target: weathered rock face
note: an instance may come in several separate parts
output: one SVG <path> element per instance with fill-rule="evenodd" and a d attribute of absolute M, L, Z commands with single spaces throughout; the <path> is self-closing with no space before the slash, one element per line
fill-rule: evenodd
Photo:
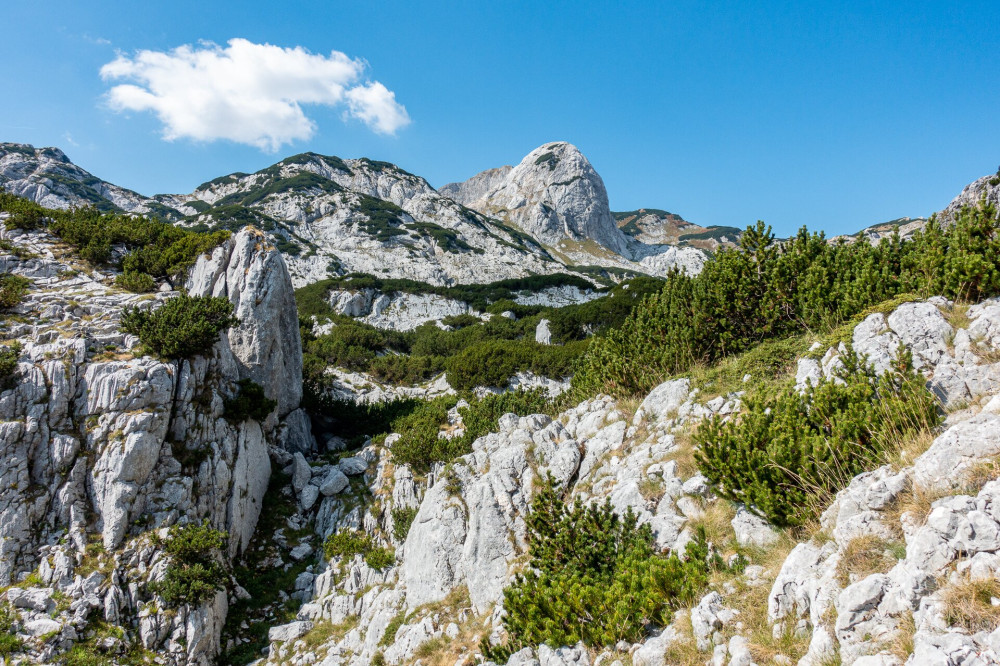
<path fill-rule="evenodd" d="M 137 193 L 101 180 L 72 163 L 59 148 L 45 148 L 37 149 L 28 144 L 0 144 L 0 187 L 17 195 L 33 200 L 46 207 L 55 208 L 90 205 L 96 201 L 105 200 L 125 211 L 140 213 L 150 212 L 149 200 Z"/>
<path fill-rule="evenodd" d="M 663 275 L 673 267 L 692 273 L 700 272 L 705 254 L 696 248 L 646 244 L 623 234 L 610 210 L 607 192 L 601 178 L 587 159 L 574 145 L 564 142 L 556 142 L 537 147 L 516 166 L 485 171 L 464 182 L 444 185 L 440 192 L 471 208 L 514 225 L 575 261 L 626 266 L 638 264 L 644 272 Z"/>
<path fill-rule="evenodd" d="M 447 317 L 463 314 L 476 314 L 466 303 L 434 294 L 413 294 L 402 292 L 380 293 L 372 287 L 367 289 L 335 291 L 330 293 L 330 303 L 336 313 L 356 318 L 364 322 L 380 328 L 404 331 L 411 330 L 427 322 L 438 321 Z"/>
<path fill-rule="evenodd" d="M 445 185 L 441 191 L 470 207 L 507 220 L 546 244 L 555 245 L 563 239 L 584 240 L 590 239 L 619 254 L 627 254 L 627 241 L 617 226 L 608 206 L 608 197 L 603 181 L 589 162 L 575 146 L 564 141 L 540 146 L 530 153 L 515 167 L 484 172 L 466 183 Z"/>
<path fill-rule="evenodd" d="M 210 257 L 202 257 L 194 268 L 186 286 L 191 295 L 208 295 L 225 297 L 235 304 L 234 313 L 242 323 L 229 329 L 227 335 L 230 349 L 238 362 L 241 379 L 250 379 L 264 387 L 267 396 L 278 401 L 278 415 L 282 418 L 298 407 L 301 398 L 302 352 L 292 284 L 282 257 L 259 231 L 246 229 L 213 251 Z"/>
<path fill-rule="evenodd" d="M 960 194 L 952 200 L 946 208 L 938 214 L 938 219 L 942 224 L 947 224 L 954 220 L 955 216 L 963 206 L 976 207 L 983 201 L 994 206 L 1000 205 L 1000 170 L 998 173 L 980 178 L 966 186 Z"/>
<path fill-rule="evenodd" d="M 141 354 L 135 337 L 119 332 L 117 324 L 123 306 L 154 307 L 173 293 L 139 296 L 115 290 L 108 274 L 72 270 L 46 234 L 7 231 L 7 239 L 39 256 L 26 260 L 3 256 L 4 268 L 34 280 L 25 301 L 16 309 L 35 323 L 5 320 L 3 338 L 23 343 L 16 384 L 0 393 L 0 457 L 6 462 L 0 473 L 0 585 L 16 583 L 34 570 L 51 589 L 41 594 L 33 587 L 26 593 L 50 597 L 57 592 L 77 601 L 51 618 L 44 634 L 61 637 L 42 642 L 32 654 L 47 662 L 99 616 L 140 634 L 142 647 L 162 653 L 169 663 L 209 664 L 219 649 L 219 637 L 228 604 L 224 592 L 204 605 L 167 612 L 145 585 L 164 576 L 166 560 L 154 531 L 176 524 L 202 521 L 229 534 L 228 558 L 244 550 L 255 530 L 270 475 L 269 447 L 288 443 L 291 428 L 299 440 L 309 440 L 308 423 L 295 425 L 301 386 L 301 356 L 289 276 L 278 253 L 246 229 L 195 265 L 191 282 L 192 292 L 222 295 L 232 300 L 243 323 L 221 338 L 210 354 L 181 361 L 165 361 Z M 223 419 L 223 400 L 235 394 L 237 380 L 250 377 L 280 402 L 278 411 L 263 424 L 252 420 L 236 423 Z M 78 566 L 94 568 L 100 562 L 99 571 L 84 578 L 73 573 Z M 97 557 L 91 548 L 96 538 L 106 554 Z"/>

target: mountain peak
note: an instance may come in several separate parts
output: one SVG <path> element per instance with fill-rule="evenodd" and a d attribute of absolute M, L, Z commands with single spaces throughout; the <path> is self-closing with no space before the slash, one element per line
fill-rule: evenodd
<path fill-rule="evenodd" d="M 503 167 L 483 172 L 464 182 L 446 185 L 439 191 L 467 206 L 485 214 L 497 217 L 520 228 L 549 245 L 554 246 L 563 241 L 593 241 L 618 254 L 627 255 L 627 240 L 617 226 L 609 208 L 607 192 L 602 180 L 588 160 L 576 146 L 567 142 L 550 142 L 533 149 L 516 167 Z"/>

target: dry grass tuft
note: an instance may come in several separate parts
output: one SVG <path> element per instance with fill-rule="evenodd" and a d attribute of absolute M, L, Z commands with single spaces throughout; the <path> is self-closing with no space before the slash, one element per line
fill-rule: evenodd
<path fill-rule="evenodd" d="M 358 625 L 359 617 L 353 616 L 338 625 L 325 620 L 320 620 L 316 622 L 311 630 L 305 634 L 302 638 L 308 648 L 312 651 L 320 650 L 325 651 L 330 645 L 343 639 L 349 631 Z"/>
<path fill-rule="evenodd" d="M 652 479 L 647 476 L 640 481 L 638 485 L 640 493 L 645 500 L 649 502 L 657 502 L 662 498 L 665 493 L 665 487 L 663 483 Z"/>
<path fill-rule="evenodd" d="M 693 440 L 693 433 L 691 429 L 686 429 L 682 431 L 674 434 L 674 443 L 677 448 L 666 457 L 666 461 L 674 461 L 676 464 L 676 474 L 682 479 L 687 479 L 693 476 L 699 472 L 698 466 L 694 454 L 695 452 Z"/>
<path fill-rule="evenodd" d="M 926 520 L 932 508 L 933 503 L 937 500 L 952 495 L 951 491 L 935 489 L 930 489 L 920 486 L 912 486 L 899 495 L 885 510 L 882 522 L 890 528 L 899 537 L 903 537 L 902 522 L 904 516 L 916 526 L 922 525 Z"/>
<path fill-rule="evenodd" d="M 706 539 L 713 544 L 715 548 L 723 552 L 725 556 L 730 555 L 726 550 L 733 545 L 734 537 L 731 522 L 736 513 L 730 502 L 719 499 L 705 504 L 703 515 L 696 520 L 691 521 L 690 527 L 695 530 L 704 528 Z"/>
<path fill-rule="evenodd" d="M 627 422 L 631 423 L 638 409 L 644 398 L 644 396 L 628 396 L 617 400 L 616 407 L 624 416 Z"/>
<path fill-rule="evenodd" d="M 872 535 L 867 535 L 853 538 L 845 548 L 837 567 L 838 581 L 843 588 L 874 573 L 883 573 L 891 569 L 899 559 L 905 557 L 905 545 L 900 542 L 890 542 Z"/>
<path fill-rule="evenodd" d="M 970 345 L 971 351 L 979 358 L 982 363 L 988 364 L 992 364 L 1000 362 L 1000 350 L 994 348 L 981 340 L 973 340 Z"/>
<path fill-rule="evenodd" d="M 947 322 L 955 329 L 968 329 L 972 322 L 971 318 L 967 315 L 970 305 L 968 304 L 960 304 L 956 303 L 951 309 L 941 309 L 942 313 Z"/>
<path fill-rule="evenodd" d="M 915 621 L 912 612 L 907 611 L 902 616 L 893 638 L 887 645 L 888 650 L 902 662 L 906 662 L 913 652 L 914 646 L 914 635 L 916 631 Z"/>
<path fill-rule="evenodd" d="M 963 582 L 945 589 L 942 596 L 945 607 L 944 618 L 948 625 L 960 627 L 972 632 L 986 631 L 991 632 L 1000 626 L 1000 581 L 989 579 Z M 998 605 L 993 605 L 996 599 Z"/>
<path fill-rule="evenodd" d="M 440 637 L 427 641 L 418 647 L 415 656 L 425 666 L 453 666 L 462 658 L 478 651 L 480 641 L 488 632 L 488 624 L 491 614 L 487 613 L 477 616 L 472 609 L 466 586 L 462 586 L 453 591 L 442 601 L 427 605 L 408 615 L 406 619 L 411 622 L 418 616 L 439 615 L 438 623 L 445 625 L 453 621 L 458 627 L 458 633 L 454 638 Z"/>
<path fill-rule="evenodd" d="M 1000 478 L 1000 458 L 981 462 L 967 469 L 964 474 L 965 482 L 964 490 L 966 494 L 977 495 L 982 488 L 989 482 Z"/>
<path fill-rule="evenodd" d="M 725 604 L 739 613 L 733 625 L 725 628 L 726 637 L 739 633 L 747 638 L 755 663 L 771 663 L 776 656 L 783 655 L 795 661 L 806 654 L 810 637 L 795 638 L 792 629 L 775 637 L 772 626 L 768 618 L 768 598 L 774 579 L 788 555 L 798 542 L 802 529 L 793 533 L 789 531 L 780 531 L 778 542 L 767 548 L 745 548 L 739 550 L 752 564 L 762 566 L 766 572 L 757 585 L 749 585 L 743 575 L 733 572 L 719 572 L 712 578 L 711 587 L 717 589 L 736 588 L 733 593 L 724 595 Z M 713 511 L 707 522 L 706 529 L 715 532 L 721 528 L 724 520 L 732 546 L 732 532 L 728 522 L 733 515 L 731 506 L 721 501 L 714 504 L 725 504 L 728 511 L 708 507 Z M 742 623 L 742 628 L 736 633 L 735 622 Z M 700 663 L 705 663 L 710 655 L 703 654 Z"/>
<path fill-rule="evenodd" d="M 895 446 L 889 447 L 884 463 L 889 465 L 896 471 L 914 464 L 917 458 L 928 450 L 937 436 L 933 430 L 925 427 L 899 440 Z"/>

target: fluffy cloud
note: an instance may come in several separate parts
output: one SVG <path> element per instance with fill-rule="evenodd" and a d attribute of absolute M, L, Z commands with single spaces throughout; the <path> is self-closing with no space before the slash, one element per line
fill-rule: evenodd
<path fill-rule="evenodd" d="M 122 53 L 99 70 L 104 80 L 126 81 L 110 88 L 108 102 L 117 111 L 153 111 L 164 125 L 164 139 L 189 138 L 205 141 L 227 139 L 274 152 L 285 143 L 312 137 L 316 124 L 303 113 L 302 105 L 344 106 L 344 117 L 358 119 L 378 133 L 392 134 L 411 122 L 405 108 L 395 100 L 395 94 L 379 82 L 364 80 L 366 64 L 334 50 L 327 56 L 313 54 L 301 47 L 285 48 L 233 38 L 225 48 L 213 43 L 182 46 L 167 52 L 141 50 L 131 56 Z"/>

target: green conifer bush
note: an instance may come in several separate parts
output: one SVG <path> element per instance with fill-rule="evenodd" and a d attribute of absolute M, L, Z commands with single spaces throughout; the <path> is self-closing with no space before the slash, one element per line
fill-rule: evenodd
<path fill-rule="evenodd" d="M 30 285 L 30 281 L 22 276 L 11 273 L 0 273 L 0 308 L 11 308 L 21 303 Z"/>
<path fill-rule="evenodd" d="M 151 311 L 128 307 L 123 309 L 120 322 L 121 330 L 138 336 L 148 351 L 170 359 L 179 359 L 208 353 L 219 339 L 219 334 L 224 330 L 240 322 L 232 315 L 233 305 L 226 298 L 205 296 L 195 297 L 182 294 L 168 300 L 159 308 Z"/>
<path fill-rule="evenodd" d="M 411 465 L 419 473 L 427 473 L 433 464 L 439 462 L 449 462 L 472 451 L 474 441 L 487 433 L 496 431 L 498 419 L 506 413 L 514 413 L 520 416 L 549 411 L 551 404 L 542 390 L 514 391 L 471 399 L 468 406 L 459 408 L 465 432 L 449 438 L 440 436 L 443 427 L 448 421 L 448 411 L 457 404 L 457 398 L 453 396 L 443 396 L 421 404 L 414 410 L 392 421 L 390 429 L 402 435 L 391 447 L 394 463 Z"/>
<path fill-rule="evenodd" d="M 600 506 L 587 506 L 579 501 L 568 505 L 550 481 L 535 493 L 527 520 L 530 562 L 526 571 L 504 590 L 506 643 L 493 647 L 484 639 L 482 646 L 486 658 L 501 663 L 521 648 L 545 643 L 554 647 L 582 642 L 593 647 L 611 646 L 621 640 L 635 642 L 645 635 L 648 625 L 667 626 L 675 608 L 694 602 L 707 586 L 711 569 L 724 567 L 718 554 L 711 555 L 702 532 L 687 547 L 684 559 L 673 553 L 666 555 L 656 552 L 650 527 L 638 524 L 630 509 L 624 517 L 616 515 L 608 502 Z"/>
<path fill-rule="evenodd" d="M 336 557 L 346 560 L 360 554 L 371 569 L 382 570 L 392 565 L 395 561 L 395 555 L 392 550 L 379 545 L 371 535 L 361 530 L 343 529 L 330 535 L 324 543 L 324 553 L 329 560 Z"/>
<path fill-rule="evenodd" d="M 224 400 L 224 416 L 227 420 L 236 423 L 252 419 L 262 423 L 277 406 L 277 401 L 266 397 L 263 387 L 249 379 L 244 379 L 237 382 L 238 392 L 236 396 Z"/>
<path fill-rule="evenodd" d="M 107 265 L 119 267 L 116 257 L 121 257 L 120 266 L 126 275 L 119 284 L 123 288 L 138 292 L 151 290 L 148 286 L 153 279 L 166 277 L 175 278 L 183 274 L 196 260 L 199 255 L 210 251 L 230 237 L 231 232 L 224 230 L 211 233 L 201 233 L 137 215 L 103 212 L 94 207 L 75 208 L 66 211 L 45 208 L 31 201 L 5 193 L 0 193 L 0 210 L 12 214 L 5 222 L 8 228 L 31 230 L 45 228 L 64 242 L 75 248 L 80 257 L 96 265 Z"/>
<path fill-rule="evenodd" d="M 226 533 L 210 528 L 207 522 L 201 524 L 173 525 L 164 544 L 164 550 L 171 557 L 164 578 L 149 584 L 150 590 L 172 605 L 187 604 L 199 604 L 212 598 L 218 590 L 225 588 L 228 577 L 221 561 L 221 550 L 225 548 L 227 537 Z"/>
<path fill-rule="evenodd" d="M 841 355 L 843 366 L 832 380 L 823 380 L 801 393 L 791 386 L 771 398 L 758 400 L 748 397 L 745 411 L 738 420 L 724 421 L 716 417 L 704 423 L 695 434 L 696 457 L 701 471 L 724 498 L 744 503 L 777 526 L 798 526 L 815 517 L 824 501 L 848 484 L 854 476 L 883 464 L 900 442 L 920 430 L 934 427 L 939 422 L 938 403 L 927 389 L 922 375 L 913 369 L 910 355 L 901 347 L 894 367 L 879 376 L 864 360 L 852 352 Z"/>
<path fill-rule="evenodd" d="M 0 346 L 0 390 L 5 390 L 13 386 L 17 377 L 18 360 L 23 347 L 19 342 L 15 342 L 7 346 Z"/>
<path fill-rule="evenodd" d="M 669 276 L 659 292 L 650 296 L 617 327 L 594 340 L 580 361 L 572 384 L 580 396 L 608 392 L 618 395 L 642 395 L 669 376 L 749 349 L 763 341 L 804 332 L 830 330 L 868 308 L 905 293 L 974 301 L 1000 293 L 1000 239 L 996 206 L 984 203 L 963 209 L 946 229 L 933 220 L 910 240 L 903 241 L 897 235 L 873 245 L 862 241 L 829 243 L 823 235 L 802 230 L 795 236 L 780 243 L 762 222 L 745 230 L 739 249 L 720 249 L 694 278 L 677 272 Z"/>

